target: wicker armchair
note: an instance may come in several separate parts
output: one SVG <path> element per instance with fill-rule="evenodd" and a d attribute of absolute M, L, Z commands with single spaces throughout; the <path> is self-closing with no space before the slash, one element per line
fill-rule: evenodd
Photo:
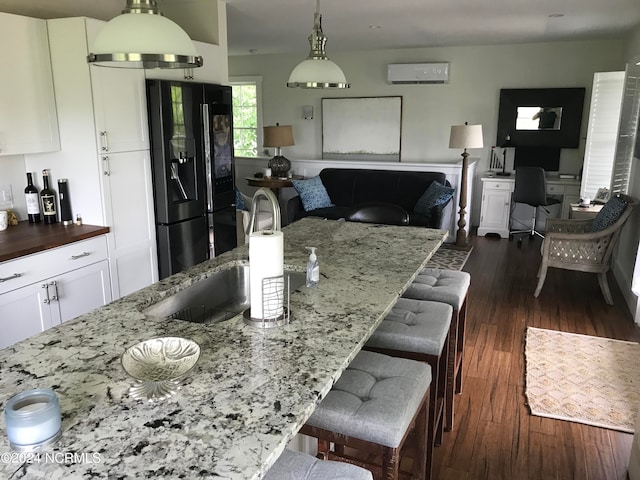
<path fill-rule="evenodd" d="M 534 294 L 537 298 L 545 281 L 547 270 L 550 267 L 594 273 L 598 274 L 599 284 L 607 304 L 614 305 L 607 279 L 613 249 L 623 226 L 631 214 L 636 201 L 626 195 L 620 196 L 629 204 L 617 221 L 606 229 L 596 232 L 590 231 L 594 219 L 581 220 L 547 219 L 546 232 L 542 247 L 542 260 L 538 274 L 539 280 Z"/>

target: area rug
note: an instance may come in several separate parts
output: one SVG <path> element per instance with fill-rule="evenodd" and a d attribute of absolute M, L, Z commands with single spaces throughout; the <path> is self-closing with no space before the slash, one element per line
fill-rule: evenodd
<path fill-rule="evenodd" d="M 625 432 L 633 433 L 636 414 L 640 403 L 640 344 L 637 343 L 528 327 L 526 335 L 525 357 L 526 377 L 526 396 L 532 415 L 576 422 Z"/>
<path fill-rule="evenodd" d="M 429 260 L 426 266 L 430 268 L 439 268 L 455 270 L 460 270 L 463 268 L 471 253 L 472 248 L 468 251 L 463 251 L 450 248 L 445 244 L 444 244 L 435 252 Z"/>

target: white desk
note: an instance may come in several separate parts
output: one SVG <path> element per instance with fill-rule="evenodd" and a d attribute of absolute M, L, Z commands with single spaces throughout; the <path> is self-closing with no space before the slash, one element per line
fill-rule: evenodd
<path fill-rule="evenodd" d="M 515 174 L 507 177 L 485 175 L 482 179 L 482 198 L 480 224 L 478 230 L 478 235 L 483 236 L 489 233 L 494 233 L 508 239 L 510 227 L 511 197 L 515 184 Z M 547 195 L 556 197 L 561 200 L 560 218 L 568 218 L 571 210 L 571 203 L 579 202 L 580 181 L 575 179 L 560 179 L 556 177 L 547 177 Z M 546 217 L 540 216 L 535 222 L 542 224 L 535 229 L 543 230 Z M 531 223 L 531 219 L 522 217 L 522 223 L 527 225 Z M 516 218 L 520 219 L 520 215 L 516 213 Z"/>

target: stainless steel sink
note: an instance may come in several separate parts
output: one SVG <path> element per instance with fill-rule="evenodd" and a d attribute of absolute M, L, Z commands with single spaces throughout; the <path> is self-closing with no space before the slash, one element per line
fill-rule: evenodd
<path fill-rule="evenodd" d="M 176 319 L 199 323 L 216 323 L 232 318 L 250 307 L 250 293 L 249 266 L 235 266 L 228 269 L 220 271 L 169 297 L 146 309 L 144 313 L 163 318 Z M 285 272 L 285 276 L 289 278 L 291 293 L 305 284 L 305 274 L 301 272 Z"/>

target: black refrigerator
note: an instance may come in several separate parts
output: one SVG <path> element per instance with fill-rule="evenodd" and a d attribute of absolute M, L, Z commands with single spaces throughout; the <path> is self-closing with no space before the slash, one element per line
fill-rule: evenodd
<path fill-rule="evenodd" d="M 236 247 L 232 106 L 232 91 L 230 86 L 163 80 L 146 80 L 147 101 L 151 142 L 151 155 L 159 271 L 160 278 L 167 277 Z"/>

